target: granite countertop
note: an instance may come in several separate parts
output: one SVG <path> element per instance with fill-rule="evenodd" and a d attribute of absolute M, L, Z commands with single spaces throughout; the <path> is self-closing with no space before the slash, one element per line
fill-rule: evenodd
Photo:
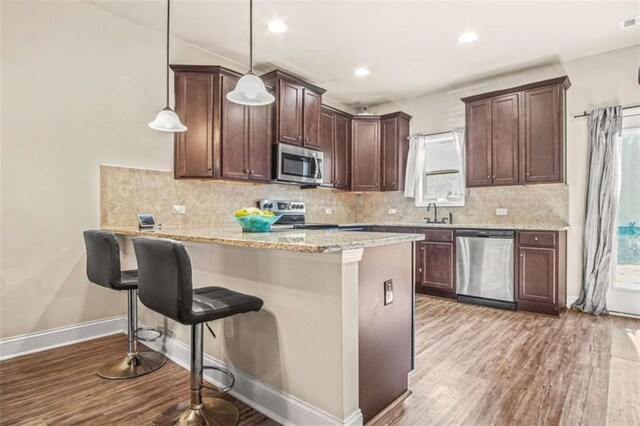
<path fill-rule="evenodd" d="M 268 233 L 244 233 L 239 226 L 176 226 L 155 230 L 142 230 L 132 227 L 105 227 L 101 229 L 113 232 L 118 235 L 137 236 L 149 236 L 186 241 L 257 248 L 273 249 L 309 253 L 333 253 L 345 250 L 389 245 L 423 240 L 424 236 L 420 234 L 385 233 L 329 230 L 298 230 L 281 228 L 273 229 Z"/>
<path fill-rule="evenodd" d="M 376 222 L 372 223 L 357 223 L 339 224 L 342 226 L 397 226 L 435 228 L 473 229 L 495 229 L 518 230 L 536 230 L 559 231 L 568 230 L 570 225 L 562 224 L 490 224 L 468 223 L 455 223 L 451 224 L 433 223 L 428 224 L 423 222 L 414 223 L 398 222 Z"/>

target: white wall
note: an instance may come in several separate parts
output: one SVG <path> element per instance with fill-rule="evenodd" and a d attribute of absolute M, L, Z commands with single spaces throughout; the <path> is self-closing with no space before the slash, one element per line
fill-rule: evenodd
<path fill-rule="evenodd" d="M 429 133 L 449 130 L 464 125 L 464 104 L 460 101 L 461 97 L 492 91 L 568 74 L 572 84 L 567 93 L 567 182 L 569 186 L 569 211 L 571 228 L 568 232 L 568 295 L 570 301 L 579 296 L 582 276 L 582 256 L 587 184 L 587 119 L 573 119 L 572 115 L 600 106 L 617 105 L 628 105 L 640 103 L 640 87 L 637 81 L 638 69 L 640 65 L 640 45 L 559 64 L 530 69 L 477 82 L 450 90 L 445 90 L 414 98 L 382 104 L 371 108 L 374 113 L 383 113 L 401 110 L 413 116 L 411 131 Z"/>
<path fill-rule="evenodd" d="M 164 105 L 165 62 L 165 35 L 111 14 L 83 2 L 21 2 L 2 2 L 2 207 L 1 315 L 0 337 L 8 337 L 101 318 L 124 314 L 124 298 L 116 293 L 89 283 L 86 278 L 82 230 L 99 227 L 99 164 L 114 164 L 164 170 L 172 170 L 172 135 L 150 130 L 146 125 Z M 183 42 L 172 40 L 172 62 L 217 64 L 238 67 Z"/>

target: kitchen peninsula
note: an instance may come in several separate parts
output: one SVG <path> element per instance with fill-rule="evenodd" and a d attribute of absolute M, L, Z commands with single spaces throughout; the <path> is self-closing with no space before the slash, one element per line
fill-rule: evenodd
<path fill-rule="evenodd" d="M 260 312 L 238 316 L 213 323 L 218 340 L 206 338 L 205 352 L 233 369 L 238 377 L 251 377 L 257 386 L 266 386 L 274 392 L 289 395 L 316 415 L 334 424 L 360 424 L 368 421 L 395 401 L 408 394 L 407 375 L 412 368 L 413 316 L 412 252 L 414 242 L 425 238 L 418 234 L 278 229 L 262 234 L 243 233 L 238 226 L 185 226 L 146 231 L 124 227 L 106 227 L 121 238 L 125 266 L 136 264 L 130 237 L 141 236 L 167 238 L 185 241 L 192 260 L 195 286 L 219 285 L 264 299 L 264 307 Z M 168 334 L 188 343 L 188 330 L 146 309 L 141 309 L 140 320 L 147 325 L 164 326 Z M 385 297 L 389 285 L 393 296 L 391 300 Z"/>

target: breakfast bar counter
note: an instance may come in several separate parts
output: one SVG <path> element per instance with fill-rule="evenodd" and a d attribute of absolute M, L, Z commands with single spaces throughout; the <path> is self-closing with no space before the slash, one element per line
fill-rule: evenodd
<path fill-rule="evenodd" d="M 219 286 L 261 298 L 265 302 L 262 310 L 211 322 L 218 339 L 205 338 L 205 357 L 231 370 L 236 376 L 234 395 L 283 424 L 328 424 L 361 425 L 408 395 L 408 376 L 413 364 L 413 311 L 414 307 L 413 262 L 414 242 L 424 239 L 424 235 L 328 230 L 299 230 L 274 227 L 270 233 L 242 233 L 240 226 L 178 226 L 148 231 L 135 228 L 104 227 L 117 235 L 121 242 L 123 267 L 134 269 L 136 265 L 132 239 L 136 237 L 169 238 L 185 242 L 191 260 L 194 287 Z M 166 331 L 163 341 L 152 346 L 168 354 L 179 353 L 190 340 L 188 328 L 141 306 L 139 316 L 145 326 L 160 327 Z"/>
<path fill-rule="evenodd" d="M 194 242 L 280 250 L 308 253 L 333 253 L 347 250 L 389 245 L 421 240 L 425 237 L 410 233 L 402 234 L 329 230 L 303 230 L 274 227 L 271 232 L 261 233 L 251 233 L 243 232 L 240 226 L 175 226 L 152 230 L 143 230 L 132 227 L 103 227 L 103 229 L 111 231 L 119 235 L 134 236 L 149 236 Z"/>

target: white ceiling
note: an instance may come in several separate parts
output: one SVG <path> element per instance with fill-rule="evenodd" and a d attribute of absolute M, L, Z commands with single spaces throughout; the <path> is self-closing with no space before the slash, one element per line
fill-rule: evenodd
<path fill-rule="evenodd" d="M 471 1 L 281 1 L 255 0 L 254 5 L 254 56 L 257 69 L 269 70 L 278 67 L 293 72 L 327 89 L 330 98 L 355 107 L 364 104 L 374 105 L 388 100 L 408 97 L 532 66 L 573 59 L 629 46 L 640 44 L 640 26 L 625 30 L 619 30 L 619 20 L 640 15 L 640 2 L 596 1 Z M 218 1 L 174 1 L 172 5 L 172 35 L 243 64 L 248 64 L 248 0 Z M 150 1 L 88 0 L 98 7 L 163 32 L 166 24 L 166 1 Z M 290 29 L 281 35 L 268 32 L 265 24 L 274 17 L 284 20 Z M 458 35 L 469 30 L 476 31 L 480 36 L 477 42 L 465 45 L 458 43 Z M 355 77 L 353 71 L 358 66 L 367 66 L 372 74 L 363 78 Z"/>

